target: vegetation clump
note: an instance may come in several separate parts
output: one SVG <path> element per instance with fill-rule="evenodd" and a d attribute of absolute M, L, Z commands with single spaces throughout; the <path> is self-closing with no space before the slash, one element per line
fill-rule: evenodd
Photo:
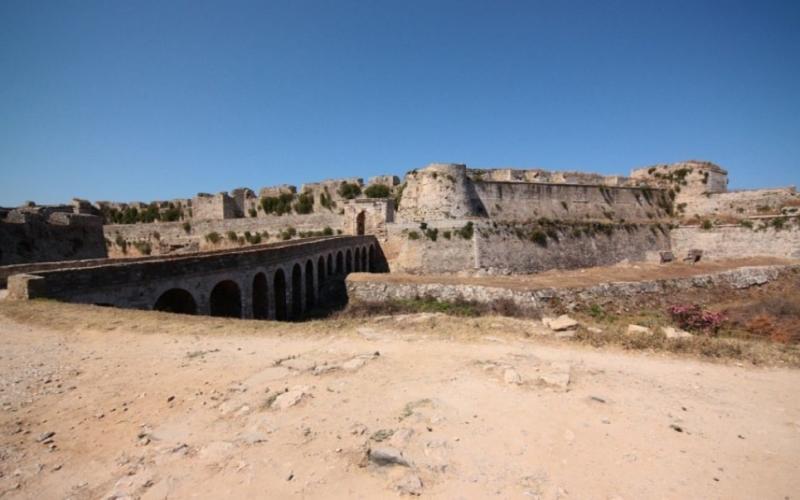
<path fill-rule="evenodd" d="M 353 199 L 361 194 L 361 189 L 359 185 L 355 183 L 350 183 L 343 181 L 340 186 L 338 190 L 339 195 L 343 198 L 348 199 Z"/>
<path fill-rule="evenodd" d="M 364 189 L 364 194 L 369 198 L 387 198 L 391 195 L 391 191 L 389 187 L 383 184 L 373 184 Z"/>
<path fill-rule="evenodd" d="M 313 211 L 314 201 L 313 194 L 307 191 L 303 193 L 298 196 L 298 201 L 294 205 L 295 212 L 298 214 L 308 214 Z"/>
<path fill-rule="evenodd" d="M 261 198 L 261 207 L 266 214 L 270 214 L 281 215 L 290 213 L 292 209 L 292 203 L 295 197 L 295 193 L 281 193 L 279 196 L 275 197 L 268 196 Z"/>

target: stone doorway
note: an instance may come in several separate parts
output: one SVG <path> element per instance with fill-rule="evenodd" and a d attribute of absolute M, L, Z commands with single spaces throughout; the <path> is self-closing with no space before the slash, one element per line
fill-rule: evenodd
<path fill-rule="evenodd" d="M 365 235 L 365 220 L 366 216 L 365 211 L 362 210 L 356 217 L 356 235 Z"/>

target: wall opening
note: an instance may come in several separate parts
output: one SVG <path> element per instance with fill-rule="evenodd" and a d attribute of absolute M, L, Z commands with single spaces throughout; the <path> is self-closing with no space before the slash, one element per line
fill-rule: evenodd
<path fill-rule="evenodd" d="M 306 311 L 310 310 L 314 307 L 315 303 L 314 271 L 312 260 L 307 260 L 305 268 L 305 281 L 306 303 Z"/>
<path fill-rule="evenodd" d="M 292 290 L 291 319 L 299 319 L 302 313 L 302 271 L 299 264 L 295 264 L 293 267 L 292 276 Z"/>
<path fill-rule="evenodd" d="M 275 319 L 281 321 L 287 320 L 286 280 L 282 269 L 278 269 L 275 273 L 273 284 L 275 307 Z"/>
<path fill-rule="evenodd" d="M 154 310 L 182 314 L 188 314 L 192 315 L 197 314 L 197 307 L 196 302 L 191 294 L 186 290 L 178 288 L 173 288 L 161 294 L 153 307 Z"/>
<path fill-rule="evenodd" d="M 360 252 L 361 259 L 361 263 L 360 268 L 362 272 L 366 272 L 368 271 L 367 266 L 367 250 L 366 248 L 362 248 Z"/>
<path fill-rule="evenodd" d="M 352 253 L 350 249 L 349 248 L 346 252 L 345 262 L 346 270 L 346 274 L 348 274 L 352 272 L 353 267 L 352 265 L 353 261 L 352 257 Z"/>
<path fill-rule="evenodd" d="M 336 274 L 341 274 L 344 272 L 343 263 L 343 255 L 341 251 L 339 251 L 338 253 L 337 251 L 336 262 Z"/>
<path fill-rule="evenodd" d="M 256 319 L 268 319 L 268 304 L 267 281 L 266 276 L 262 273 L 257 273 L 253 279 L 252 294 L 253 317 Z"/>
<path fill-rule="evenodd" d="M 365 211 L 361 211 L 356 218 L 356 235 L 365 235 Z"/>
<path fill-rule="evenodd" d="M 332 254 L 328 254 L 327 259 L 327 272 L 328 276 L 332 275 L 334 273 L 333 264 L 333 259 Z"/>
<path fill-rule="evenodd" d="M 242 314 L 241 297 L 239 286 L 233 280 L 226 280 L 217 284 L 212 291 L 210 297 L 210 310 L 211 316 L 224 317 L 241 318 Z"/>
<path fill-rule="evenodd" d="M 361 269 L 360 268 L 360 249 L 356 248 L 354 252 L 354 271 L 358 273 Z"/>
<path fill-rule="evenodd" d="M 370 245 L 369 248 L 369 272 L 376 272 L 376 263 L 377 259 L 376 250 L 374 245 Z"/>

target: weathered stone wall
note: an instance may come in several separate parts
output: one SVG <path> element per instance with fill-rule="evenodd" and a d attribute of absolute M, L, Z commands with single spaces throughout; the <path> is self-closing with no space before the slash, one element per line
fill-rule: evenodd
<path fill-rule="evenodd" d="M 702 219 L 719 217 L 726 218 L 741 218 L 749 215 L 770 214 L 780 214 L 783 207 L 800 207 L 800 195 L 793 186 L 780 188 L 736 191 L 700 196 L 692 200 L 690 205 L 683 211 L 686 218 L 698 217 Z"/>
<path fill-rule="evenodd" d="M 665 190 L 646 187 L 616 187 L 597 185 L 533 182 L 504 182 L 477 180 L 468 176 L 465 165 L 447 164 L 433 164 L 423 169 L 410 172 L 406 178 L 406 183 L 398 213 L 398 222 L 417 222 L 478 217 L 490 218 L 499 221 L 524 222 L 539 218 L 576 221 L 594 220 L 642 222 L 668 218 L 671 202 Z"/>
<path fill-rule="evenodd" d="M 739 290 L 766 284 L 785 277 L 797 277 L 800 267 L 796 265 L 744 267 L 722 272 L 678 278 L 633 282 L 610 282 L 586 287 L 562 288 L 542 287 L 538 288 L 506 287 L 472 284 L 435 282 L 435 276 L 429 280 L 400 282 L 384 279 L 379 275 L 367 275 L 359 274 L 348 277 L 346 281 L 348 297 L 351 303 L 366 302 L 383 302 L 393 300 L 412 300 L 420 298 L 432 298 L 446 303 L 461 300 L 488 304 L 502 300 L 509 300 L 525 310 L 543 313 L 554 305 L 572 308 L 645 295 L 658 295 L 662 297 L 678 296 L 691 288 L 705 289 L 718 287 L 722 289 Z"/>
<path fill-rule="evenodd" d="M 114 262 L 87 267 L 37 271 L 33 274 L 15 274 L 8 278 L 9 299 L 18 300 L 43 297 L 72 302 L 108 305 L 127 308 L 152 309 L 165 292 L 176 289 L 186 291 L 192 298 L 200 315 L 213 312 L 214 291 L 221 282 L 232 282 L 234 291 L 241 305 L 241 317 L 254 317 L 254 281 L 260 274 L 266 279 L 266 295 L 260 298 L 269 318 L 275 318 L 279 298 L 289 309 L 302 312 L 314 306 L 324 285 L 332 281 L 342 281 L 347 273 L 383 269 L 381 253 L 375 238 L 369 236 L 324 238 L 234 251 L 223 251 L 187 256 L 165 257 L 128 262 Z M 286 289 L 279 297 L 275 295 L 283 289 L 275 283 L 281 275 Z"/>
<path fill-rule="evenodd" d="M 57 211 L 38 213 L 23 213 L 12 210 L 4 221 L 0 221 L 0 265 L 20 264 L 33 262 L 58 261 L 106 257 L 106 248 L 103 237 L 102 220 L 97 216 Z"/>
<path fill-rule="evenodd" d="M 150 244 L 153 255 L 164 254 L 177 251 L 199 251 L 240 246 L 227 240 L 227 232 L 232 231 L 241 236 L 246 232 L 261 234 L 263 243 L 278 241 L 281 232 L 291 227 L 298 232 L 318 232 L 330 227 L 335 234 L 343 229 L 344 217 L 330 211 L 305 215 L 289 214 L 280 216 L 272 215 L 255 218 L 189 220 L 189 230 L 186 231 L 184 222 L 107 225 L 102 228 L 109 246 L 109 255 L 114 257 L 137 256 L 141 254 L 133 246 L 135 242 L 146 242 Z M 215 245 L 206 240 L 206 236 L 213 232 L 219 233 L 223 240 Z M 127 243 L 127 253 L 123 253 L 117 242 L 118 235 Z M 262 237 L 265 231 L 269 233 L 269 238 Z"/>
<path fill-rule="evenodd" d="M 499 274 L 539 272 L 550 269 L 570 269 L 612 264 L 625 261 L 636 262 L 657 260 L 660 251 L 670 250 L 669 232 L 666 225 L 648 224 L 603 225 L 577 224 L 554 225 L 544 228 L 486 222 L 474 223 L 470 238 L 461 237 L 468 221 L 428 222 L 424 230 L 417 225 L 403 224 L 391 226 L 388 239 L 383 246 L 391 271 L 420 274 L 427 273 Z M 435 242 L 429 235 L 432 231 L 436 232 Z M 538 232 L 538 239 L 532 236 Z"/>
<path fill-rule="evenodd" d="M 369 234 L 385 237 L 387 229 L 386 225 L 394 222 L 394 203 L 392 199 L 354 199 L 345 204 L 344 213 L 344 233 L 352 235 Z"/>
<path fill-rule="evenodd" d="M 777 230 L 773 228 L 767 228 L 758 230 L 740 226 L 716 226 L 710 229 L 685 226 L 671 230 L 671 243 L 673 252 L 677 257 L 685 256 L 689 250 L 698 249 L 703 251 L 703 259 L 715 259 L 738 258 L 753 256 L 767 256 L 800 259 L 800 226 L 788 223 L 785 229 Z"/>
<path fill-rule="evenodd" d="M 507 182 L 475 182 L 475 191 L 490 218 L 500 221 L 510 221 L 523 222 L 543 217 L 551 219 L 573 221 L 596 220 L 609 220 L 633 222 L 643 222 L 666 218 L 668 215 L 665 209 L 669 204 L 665 191 L 645 188 L 626 188 L 568 184 L 521 183 Z"/>
<path fill-rule="evenodd" d="M 210 220 L 231 219 L 236 216 L 236 201 L 225 192 L 213 195 L 205 193 L 199 193 L 192 201 L 192 218 L 196 220 Z"/>
<path fill-rule="evenodd" d="M 600 232 L 590 235 L 583 233 L 578 234 L 570 229 L 555 230 L 555 237 L 547 236 L 546 245 L 535 242 L 525 237 L 518 237 L 511 228 L 485 228 L 476 233 L 476 267 L 485 269 L 490 273 L 531 273 L 544 271 L 550 269 L 573 269 L 614 264 L 622 262 L 640 262 L 657 259 L 658 252 L 670 249 L 669 232 L 667 226 L 649 225 L 628 225 L 626 226 L 607 226 L 615 229 L 611 233 Z"/>

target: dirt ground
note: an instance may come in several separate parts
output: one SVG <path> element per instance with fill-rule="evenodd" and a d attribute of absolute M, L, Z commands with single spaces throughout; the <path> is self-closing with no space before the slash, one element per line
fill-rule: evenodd
<path fill-rule="evenodd" d="M 720 272 L 746 266 L 798 264 L 797 260 L 766 257 L 749 257 L 749 258 L 703 261 L 696 263 L 674 262 L 667 264 L 645 263 L 623 263 L 616 265 L 567 270 L 556 269 L 534 274 L 504 276 L 500 275 L 478 276 L 462 276 L 450 274 L 429 274 L 421 275 L 398 273 L 381 274 L 355 273 L 348 276 L 349 281 L 373 281 L 377 280 L 393 283 L 424 283 L 467 284 L 500 287 L 525 290 L 552 287 L 570 288 L 575 287 L 587 287 L 606 282 L 645 281 L 685 277 Z"/>
<path fill-rule="evenodd" d="M 800 370 L 705 362 L 662 354 L 599 350 L 554 339 L 537 321 L 492 317 L 473 319 L 424 314 L 356 320 L 330 320 L 293 324 L 190 317 L 38 301 L 19 303 L 0 301 L 0 496 L 13 498 L 382 498 L 411 493 L 433 498 L 765 498 L 796 498 L 800 489 Z"/>

